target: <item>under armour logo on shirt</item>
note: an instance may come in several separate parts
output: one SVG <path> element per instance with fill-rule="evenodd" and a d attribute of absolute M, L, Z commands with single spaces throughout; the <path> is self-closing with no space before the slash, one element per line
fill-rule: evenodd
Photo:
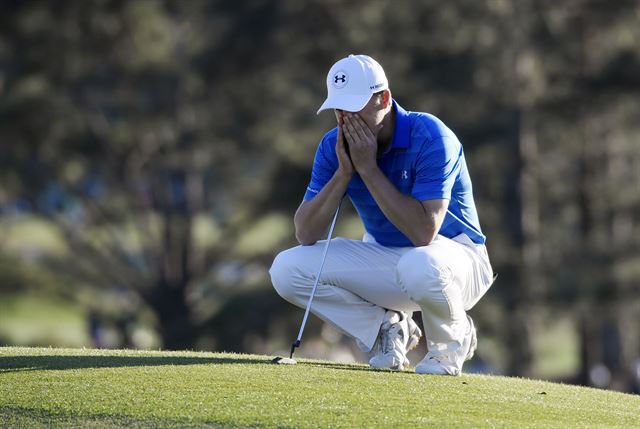
<path fill-rule="evenodd" d="M 404 179 L 408 179 L 408 171 L 406 170 L 402 170 L 401 173 L 401 178 Z"/>
<path fill-rule="evenodd" d="M 336 75 L 334 78 L 334 83 L 338 83 L 338 81 L 345 83 L 346 81 L 346 75 L 342 74 L 344 75 Z"/>

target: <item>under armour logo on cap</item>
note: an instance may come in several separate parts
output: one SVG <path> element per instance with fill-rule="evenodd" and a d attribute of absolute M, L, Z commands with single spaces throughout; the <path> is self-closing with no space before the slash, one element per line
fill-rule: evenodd
<path fill-rule="evenodd" d="M 346 72 L 342 71 L 339 71 L 334 74 L 333 83 L 334 87 L 338 89 L 342 88 L 347 85 L 348 80 L 348 76 Z"/>

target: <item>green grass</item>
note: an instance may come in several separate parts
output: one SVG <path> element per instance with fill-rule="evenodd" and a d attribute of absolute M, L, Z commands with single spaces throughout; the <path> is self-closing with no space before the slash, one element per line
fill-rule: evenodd
<path fill-rule="evenodd" d="M 420 376 L 410 372 L 374 371 L 365 366 L 302 360 L 295 366 L 270 364 L 267 356 L 188 352 L 157 352 L 30 348 L 0 348 L 0 426 L 7 427 L 286 427 L 470 427 L 538 428 L 640 427 L 640 396 L 532 380 L 476 375 L 453 377 Z"/>
<path fill-rule="evenodd" d="M 15 294 L 0 296 L 0 337 L 9 344 L 18 345 L 60 345 L 70 347 L 81 347 L 89 344 L 86 316 L 83 310 L 77 305 L 71 304 L 62 300 L 33 294 Z"/>

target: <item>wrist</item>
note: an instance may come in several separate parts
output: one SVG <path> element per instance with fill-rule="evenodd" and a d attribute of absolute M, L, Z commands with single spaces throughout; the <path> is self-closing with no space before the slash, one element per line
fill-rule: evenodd
<path fill-rule="evenodd" d="M 380 171 L 377 164 L 374 163 L 374 164 L 361 167 L 361 168 L 357 169 L 358 173 L 362 179 L 366 181 L 367 179 L 372 177 L 374 176 Z"/>
<path fill-rule="evenodd" d="M 335 180 L 337 180 L 339 184 L 342 184 L 346 186 L 350 181 L 353 175 L 353 171 L 346 171 L 342 169 L 337 169 L 334 175 Z"/>

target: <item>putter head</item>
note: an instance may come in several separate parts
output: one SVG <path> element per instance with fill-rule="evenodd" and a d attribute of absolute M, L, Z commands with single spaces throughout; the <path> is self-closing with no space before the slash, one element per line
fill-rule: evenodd
<path fill-rule="evenodd" d="M 291 358 L 283 357 L 275 357 L 271 362 L 275 364 L 287 364 L 292 365 L 297 364 L 297 361 Z"/>

